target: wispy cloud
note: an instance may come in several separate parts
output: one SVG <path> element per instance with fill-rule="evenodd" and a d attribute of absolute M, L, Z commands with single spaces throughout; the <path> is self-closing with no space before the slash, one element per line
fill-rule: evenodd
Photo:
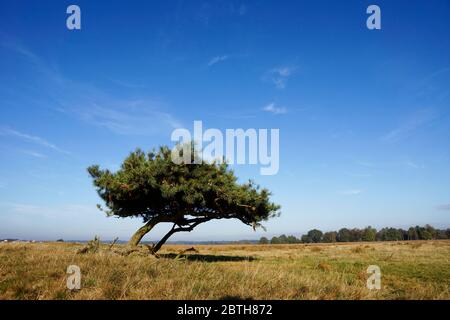
<path fill-rule="evenodd" d="M 40 158 L 42 159 L 47 158 L 46 156 L 40 153 L 34 151 L 26 150 L 24 150 L 20 151 L 25 154 L 36 158 Z"/>
<path fill-rule="evenodd" d="M 79 86 L 76 84 L 72 86 L 73 92 L 77 92 L 76 96 L 66 95 L 63 100 L 59 97 L 54 98 L 59 102 L 61 107 L 59 111 L 76 117 L 89 124 L 107 129 L 117 134 L 124 135 L 153 135 L 177 128 L 182 127 L 181 122 L 170 113 L 165 111 L 166 107 L 162 100 L 145 98 L 131 99 L 118 98 L 105 93 L 101 90 L 94 87 Z"/>
<path fill-rule="evenodd" d="M 444 205 L 440 205 L 436 207 L 439 211 L 440 210 L 450 211 L 450 204 L 442 204 Z"/>
<path fill-rule="evenodd" d="M 164 104 L 159 101 L 141 95 L 130 98 L 124 98 L 114 93 L 108 93 L 95 86 L 81 82 L 74 81 L 63 75 L 55 69 L 50 68 L 48 64 L 26 47 L 13 42 L 1 39 L 0 44 L 18 54 L 35 67 L 39 75 L 44 77 L 42 82 L 47 85 L 42 89 L 47 91 L 49 98 L 58 105 L 53 109 L 93 125 L 105 128 L 117 134 L 132 135 L 150 135 L 180 127 L 180 123 L 173 115 L 166 111 Z M 4 133 L 37 143 L 52 149 L 65 153 L 68 153 L 41 138 L 25 134 L 12 129 L 4 128 Z M 131 88 L 138 88 L 142 85 L 131 84 L 123 81 L 111 80 L 119 86 Z"/>
<path fill-rule="evenodd" d="M 210 67 L 216 64 L 224 61 L 230 58 L 229 57 L 228 55 L 218 55 L 220 56 L 216 56 L 212 58 L 211 58 L 207 65 Z"/>
<path fill-rule="evenodd" d="M 348 189 L 344 190 L 341 190 L 339 193 L 342 195 L 349 196 L 361 194 L 363 191 L 360 189 Z"/>
<path fill-rule="evenodd" d="M 448 81 L 448 76 L 450 71 L 450 67 L 447 66 L 434 71 L 419 81 L 410 88 L 412 94 L 422 98 L 427 96 L 432 98 L 436 101 L 441 101 L 449 95 L 449 90 L 447 85 Z"/>
<path fill-rule="evenodd" d="M 263 77 L 263 80 L 274 84 L 276 88 L 280 89 L 284 89 L 286 87 L 289 77 L 293 75 L 293 74 L 297 68 L 295 67 L 289 67 L 286 66 L 282 67 L 274 68 L 266 72 Z"/>
<path fill-rule="evenodd" d="M 164 129 L 173 129 L 182 127 L 181 123 L 169 113 L 158 110 L 158 103 L 150 101 L 123 101 L 120 100 L 107 102 L 101 101 L 98 103 L 93 101 L 87 104 L 67 108 L 67 112 L 76 114 L 84 121 L 96 126 L 105 128 L 117 134 L 126 135 L 148 135 L 155 134 Z"/>
<path fill-rule="evenodd" d="M 206 1 L 202 2 L 199 2 L 199 4 L 195 11 L 196 11 L 194 18 L 203 24 L 208 26 L 211 21 L 213 21 L 219 17 L 223 17 L 224 15 L 237 16 L 244 16 L 248 11 L 248 5 L 244 4 L 234 3 L 234 1 Z M 179 3 L 183 3 L 182 1 Z"/>
<path fill-rule="evenodd" d="M 357 165 L 369 168 L 373 168 L 377 166 L 374 163 L 366 161 L 356 161 L 356 163 Z"/>
<path fill-rule="evenodd" d="M 36 54 L 26 46 L 16 39 L 6 37 L 2 34 L 0 34 L 0 46 L 11 51 L 15 53 L 33 66 L 37 72 L 38 72 L 55 83 L 59 83 L 63 80 L 55 69 L 47 64 Z"/>
<path fill-rule="evenodd" d="M 66 154 L 70 154 L 69 152 L 64 150 L 49 142 L 43 138 L 25 133 L 12 129 L 11 128 L 2 126 L 1 128 L 0 126 L 0 135 L 7 136 L 15 137 L 25 141 L 39 145 L 58 152 Z"/>
<path fill-rule="evenodd" d="M 284 107 L 278 107 L 274 104 L 276 103 L 271 103 L 267 105 L 261 110 L 277 115 L 282 114 L 283 114 L 287 113 L 287 109 Z"/>
<path fill-rule="evenodd" d="M 368 178 L 372 177 L 372 174 L 368 173 L 360 173 L 348 172 L 343 173 L 349 176 L 357 178 Z"/>
<path fill-rule="evenodd" d="M 110 79 L 110 81 L 116 85 L 126 88 L 135 89 L 141 89 L 146 88 L 146 86 L 142 84 L 132 83 L 132 82 L 116 79 Z"/>
<path fill-rule="evenodd" d="M 98 209 L 94 206 L 74 204 L 52 205 L 46 205 L 46 206 L 30 204 L 14 203 L 2 203 L 1 206 L 8 208 L 9 212 L 16 216 L 28 217 L 33 219 L 38 218 L 53 218 L 70 217 L 71 214 L 76 215 L 84 215 L 86 216 L 90 214 L 97 213 L 98 215 Z"/>
<path fill-rule="evenodd" d="M 4 34 L 0 34 L 0 47 L 2 47 L 12 51 L 20 55 L 21 55 L 31 62 L 38 64 L 40 61 L 39 57 L 30 50 L 24 46 L 18 41 L 15 39 L 10 38 L 12 37 L 5 37 L 5 35 Z"/>
<path fill-rule="evenodd" d="M 408 138 L 413 135 L 415 131 L 419 129 L 424 127 L 429 126 L 438 118 L 438 113 L 434 109 L 428 108 L 426 109 L 421 109 L 415 112 L 402 124 L 396 128 L 392 130 L 382 137 L 382 141 L 390 143 L 395 143 Z"/>
<path fill-rule="evenodd" d="M 416 169 L 422 169 L 426 167 L 423 165 L 418 164 L 412 161 L 408 160 L 409 161 L 404 162 L 404 164 L 407 168 Z"/>

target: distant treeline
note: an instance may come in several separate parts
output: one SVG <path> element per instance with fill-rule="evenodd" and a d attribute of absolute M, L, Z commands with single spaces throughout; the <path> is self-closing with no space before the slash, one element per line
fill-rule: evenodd
<path fill-rule="evenodd" d="M 408 230 L 392 228 L 384 228 L 378 231 L 370 226 L 363 229 L 353 228 L 354 229 L 343 228 L 338 231 L 323 232 L 316 229 L 311 230 L 299 239 L 294 236 L 290 236 L 282 235 L 278 237 L 273 237 L 270 241 L 267 237 L 262 237 L 259 242 L 261 244 L 279 244 L 302 243 L 322 243 L 345 242 L 378 241 L 391 241 L 414 240 L 450 239 L 450 227 L 445 230 L 437 229 L 429 225 L 422 227 L 418 226 L 409 228 Z"/>

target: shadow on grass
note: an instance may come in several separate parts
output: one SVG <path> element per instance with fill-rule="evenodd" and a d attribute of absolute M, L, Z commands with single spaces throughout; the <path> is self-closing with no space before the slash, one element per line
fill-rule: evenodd
<path fill-rule="evenodd" d="M 246 257 L 240 256 L 235 256 L 213 255 L 191 254 L 182 254 L 168 253 L 166 254 L 159 254 L 160 259 L 161 258 L 174 259 L 185 259 L 189 261 L 194 261 L 215 262 L 246 261 L 251 261 L 255 260 L 255 258 L 250 256 Z"/>

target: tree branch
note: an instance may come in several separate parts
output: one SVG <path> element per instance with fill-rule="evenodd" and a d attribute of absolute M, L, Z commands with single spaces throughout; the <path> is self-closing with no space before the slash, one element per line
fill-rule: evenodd
<path fill-rule="evenodd" d="M 203 218 L 189 219 L 185 221 L 189 221 L 191 223 L 188 227 L 184 227 L 180 226 L 177 228 L 175 227 L 179 224 L 175 223 L 174 224 L 169 232 L 154 246 L 153 246 L 151 250 L 153 254 L 155 254 L 159 251 L 162 246 L 174 233 L 181 232 L 188 232 L 192 231 L 195 227 L 202 223 L 206 222 L 212 219 L 213 218 L 209 218 L 205 217 Z"/>

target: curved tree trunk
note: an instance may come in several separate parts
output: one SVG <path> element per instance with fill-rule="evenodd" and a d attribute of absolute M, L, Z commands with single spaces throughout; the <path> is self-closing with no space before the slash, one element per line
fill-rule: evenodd
<path fill-rule="evenodd" d="M 198 218 L 184 221 L 189 224 L 185 227 L 177 227 L 177 224 L 175 223 L 169 232 L 151 249 L 153 254 L 155 254 L 159 251 L 162 246 L 174 233 L 181 232 L 191 232 L 194 228 L 200 224 L 210 220 L 212 219 L 208 217 L 203 217 L 205 218 Z"/>
<path fill-rule="evenodd" d="M 138 229 L 135 233 L 130 239 L 128 243 L 129 246 L 137 246 L 145 235 L 152 230 L 154 226 L 160 222 L 160 221 L 153 219 L 148 221 L 145 225 Z"/>
<path fill-rule="evenodd" d="M 155 254 L 159 251 L 162 246 L 170 237 L 171 236 L 176 232 L 178 232 L 175 228 L 175 224 L 174 227 L 152 248 L 153 253 Z"/>
<path fill-rule="evenodd" d="M 152 253 L 156 254 L 162 246 L 174 233 L 186 231 L 190 232 L 198 225 L 212 219 L 208 217 L 204 217 L 188 220 L 182 221 L 187 225 L 184 227 L 177 227 L 177 224 L 175 223 L 169 232 L 151 249 Z M 128 246 L 137 246 L 145 235 L 152 230 L 154 226 L 161 222 L 174 222 L 174 217 L 155 217 L 147 222 L 145 225 L 138 229 L 128 242 Z"/>

